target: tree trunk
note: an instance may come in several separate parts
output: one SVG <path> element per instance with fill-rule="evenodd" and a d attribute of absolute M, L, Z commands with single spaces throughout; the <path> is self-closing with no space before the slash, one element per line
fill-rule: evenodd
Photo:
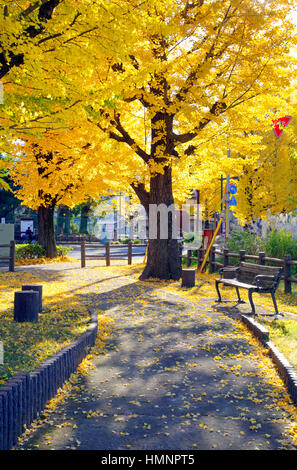
<path fill-rule="evenodd" d="M 81 216 L 79 233 L 82 234 L 88 234 L 88 219 L 91 206 L 91 203 L 87 203 L 82 207 L 81 212 Z"/>
<path fill-rule="evenodd" d="M 38 209 L 38 236 L 39 244 L 45 249 L 46 253 L 46 257 L 53 258 L 57 256 L 57 251 L 55 238 L 54 221 L 54 205 L 49 206 L 40 206 Z"/>
<path fill-rule="evenodd" d="M 149 243 L 147 260 L 147 264 L 143 272 L 140 277 L 141 280 L 151 278 L 168 279 L 178 280 L 181 276 L 181 260 L 179 257 L 178 241 L 176 237 L 176 231 L 174 227 L 175 221 L 173 216 L 169 213 L 168 219 L 163 217 L 161 222 L 161 216 L 156 216 L 156 208 L 162 204 L 167 207 L 173 207 L 174 202 L 172 190 L 172 175 L 170 166 L 164 167 L 164 174 L 157 174 L 151 177 L 149 197 L 149 207 L 147 207 L 147 192 L 145 201 L 141 201 L 149 215 Z M 168 229 L 168 236 L 162 232 L 161 224 Z M 151 230 L 154 225 L 157 229 L 155 232 Z"/>
<path fill-rule="evenodd" d="M 63 213 L 63 209 L 64 208 L 60 207 L 58 209 L 57 219 L 57 223 L 56 232 L 58 235 L 63 233 L 63 226 L 64 222 Z"/>
<path fill-rule="evenodd" d="M 71 215 L 69 207 L 65 207 L 64 213 L 65 215 L 64 228 L 64 232 L 65 234 L 69 234 L 70 232 L 70 221 Z"/>

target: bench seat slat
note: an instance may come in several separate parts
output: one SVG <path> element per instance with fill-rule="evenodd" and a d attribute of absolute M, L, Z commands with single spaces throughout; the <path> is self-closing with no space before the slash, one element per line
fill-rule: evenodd
<path fill-rule="evenodd" d="M 257 289 L 257 286 L 253 285 L 254 284 L 249 284 L 238 281 L 237 280 L 229 279 L 225 280 L 225 278 L 222 282 L 227 285 L 240 287 L 246 289 Z"/>

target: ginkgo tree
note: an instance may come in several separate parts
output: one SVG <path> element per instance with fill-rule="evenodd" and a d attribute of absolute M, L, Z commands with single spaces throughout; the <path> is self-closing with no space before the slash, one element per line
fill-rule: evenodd
<path fill-rule="evenodd" d="M 88 114 L 101 133 L 117 144 L 123 159 L 127 148 L 138 156 L 140 164 L 149 173 L 147 185 L 142 175 L 131 184 L 148 214 L 150 205 L 164 204 L 168 207 L 173 204 L 173 172 L 177 170 L 181 161 L 198 165 L 202 152 L 210 165 L 222 150 L 210 154 L 209 140 L 218 145 L 225 140 L 224 149 L 229 144 L 235 149 L 235 157 L 232 161 L 233 168 L 242 164 L 238 155 L 242 154 L 247 140 L 239 137 L 250 133 L 252 142 L 260 141 L 258 132 L 271 126 L 271 121 L 266 118 L 268 110 L 284 111 L 286 99 L 285 87 L 290 83 L 294 69 L 294 60 L 288 48 L 295 42 L 294 28 L 287 16 L 287 12 L 292 2 L 270 1 L 266 2 L 254 1 L 189 1 L 166 2 L 161 0 L 141 3 L 134 17 L 133 49 L 129 55 L 124 55 L 118 63 L 104 67 L 98 62 L 100 74 L 105 80 L 98 92 L 107 91 L 105 102 L 94 100 Z M 173 222 L 169 220 L 169 239 L 158 238 L 149 241 L 148 261 L 142 277 L 179 278 L 180 270 L 177 241 L 170 234 Z M 133 22 L 132 14 L 127 21 Z"/>
<path fill-rule="evenodd" d="M 5 50 L 2 60 L 6 89 L 10 94 L 5 114 L 0 121 L 4 131 L 17 134 L 20 128 L 34 134 L 52 128 L 63 131 L 77 126 L 90 130 L 89 142 L 97 150 L 88 154 L 91 169 L 105 161 L 106 178 L 114 184 L 130 185 L 149 215 L 151 205 L 172 207 L 176 187 L 179 199 L 207 174 L 207 165 L 219 174 L 221 165 L 228 165 L 239 172 L 247 155 L 248 140 L 254 152 L 261 147 L 261 133 L 271 127 L 271 111 L 277 117 L 286 112 L 287 88 L 296 73 L 295 59 L 290 50 L 296 43 L 296 29 L 289 15 L 294 5 L 294 0 L 204 0 L 148 1 L 126 0 L 98 4 L 88 0 L 75 1 L 24 3 L 17 16 L 9 13 L 2 21 L 10 34 L 0 36 L 0 42 Z M 173 235 L 174 217 L 168 217 L 168 237 L 149 239 L 148 262 L 141 277 L 180 278 L 181 270 L 177 241 Z M 226 164 L 228 146 L 232 148 L 231 160 Z M 45 18 L 42 8 L 52 7 Z M 39 63 L 34 63 L 34 53 Z"/>
<path fill-rule="evenodd" d="M 60 205 L 71 207 L 86 200 L 91 196 L 99 198 L 100 194 L 108 194 L 110 187 L 108 179 L 102 179 L 102 174 L 106 173 L 106 165 L 102 159 L 95 169 L 89 167 L 88 153 L 92 151 L 92 146 L 87 143 L 83 145 L 80 134 L 76 131 L 56 134 L 54 131 L 50 133 L 44 133 L 42 138 L 32 136 L 25 141 L 20 139 L 12 144 L 12 153 L 15 157 L 10 165 L 10 174 L 18 188 L 15 192 L 17 197 L 30 208 L 36 210 L 38 215 L 38 237 L 40 245 L 44 247 L 47 257 L 51 258 L 57 256 L 54 225 L 54 210 Z M 100 193 L 97 192 L 100 187 Z"/>

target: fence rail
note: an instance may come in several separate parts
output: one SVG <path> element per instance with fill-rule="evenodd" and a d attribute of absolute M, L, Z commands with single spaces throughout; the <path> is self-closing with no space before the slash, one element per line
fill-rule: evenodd
<path fill-rule="evenodd" d="M 86 243 L 84 239 L 81 242 L 81 266 L 82 268 L 86 266 L 86 260 L 91 259 L 105 259 L 106 263 L 106 266 L 110 266 L 111 259 L 116 260 L 123 259 L 127 258 L 129 266 L 131 265 L 133 256 L 140 256 L 140 253 L 133 253 L 133 247 L 146 247 L 146 244 L 133 244 L 132 242 L 128 242 L 128 244 L 118 244 L 114 245 L 107 242 L 103 245 L 99 243 Z M 97 254 L 93 255 L 87 254 L 86 248 L 91 246 L 93 248 L 99 247 L 101 248 L 105 248 L 105 252 L 102 254 Z M 113 249 L 117 249 L 119 248 L 128 248 L 127 253 L 112 253 Z"/>
<path fill-rule="evenodd" d="M 297 266 L 297 260 L 292 260 L 291 255 L 285 255 L 283 259 L 279 258 L 269 257 L 265 255 L 265 252 L 259 252 L 258 255 L 253 255 L 247 254 L 245 250 L 241 250 L 237 253 L 231 252 L 227 249 L 220 250 L 215 244 L 210 250 L 209 256 L 207 261 L 209 273 L 215 273 L 216 268 L 227 267 L 230 263 L 230 258 L 239 259 L 240 262 L 248 260 L 251 260 L 260 265 L 265 265 L 268 263 L 273 263 L 283 267 L 284 271 L 282 278 L 284 282 L 284 293 L 292 293 L 292 283 L 297 283 L 297 278 L 292 276 L 292 266 Z M 206 251 L 202 248 L 197 249 L 197 256 L 192 256 L 193 250 L 188 250 L 186 255 L 181 254 L 180 257 L 187 260 L 187 267 L 191 267 L 191 262 L 195 260 L 199 269 L 203 261 Z M 216 261 L 216 255 L 217 255 L 223 258 L 223 262 Z"/>
<path fill-rule="evenodd" d="M 8 244 L 0 244 L 0 248 L 9 248 L 9 254 L 5 256 L 0 256 L 0 263 L 2 263 L 2 261 L 6 261 L 8 262 L 9 272 L 14 272 L 15 270 L 15 241 L 13 240 Z"/>

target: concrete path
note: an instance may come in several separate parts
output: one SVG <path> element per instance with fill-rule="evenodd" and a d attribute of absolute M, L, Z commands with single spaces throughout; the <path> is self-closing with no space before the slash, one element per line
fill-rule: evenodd
<path fill-rule="evenodd" d="M 105 268 L 86 267 L 82 272 L 74 265 L 64 266 L 50 265 L 33 268 L 46 284 L 54 275 L 69 282 L 69 287 L 83 302 L 114 321 L 113 331 L 107 342 L 104 354 L 96 355 L 92 360 L 93 367 L 88 373 L 79 375 L 77 383 L 65 401 L 43 416 L 20 442 L 16 449 L 55 450 L 73 449 L 92 450 L 207 450 L 297 449 L 289 431 L 296 422 L 296 409 L 290 402 L 288 395 L 269 358 L 237 318 L 246 307 L 217 307 L 214 296 L 189 295 L 178 283 L 139 282 L 133 272 L 127 268 L 117 271 L 115 267 Z M 84 280 L 79 285 L 78 278 Z"/>

